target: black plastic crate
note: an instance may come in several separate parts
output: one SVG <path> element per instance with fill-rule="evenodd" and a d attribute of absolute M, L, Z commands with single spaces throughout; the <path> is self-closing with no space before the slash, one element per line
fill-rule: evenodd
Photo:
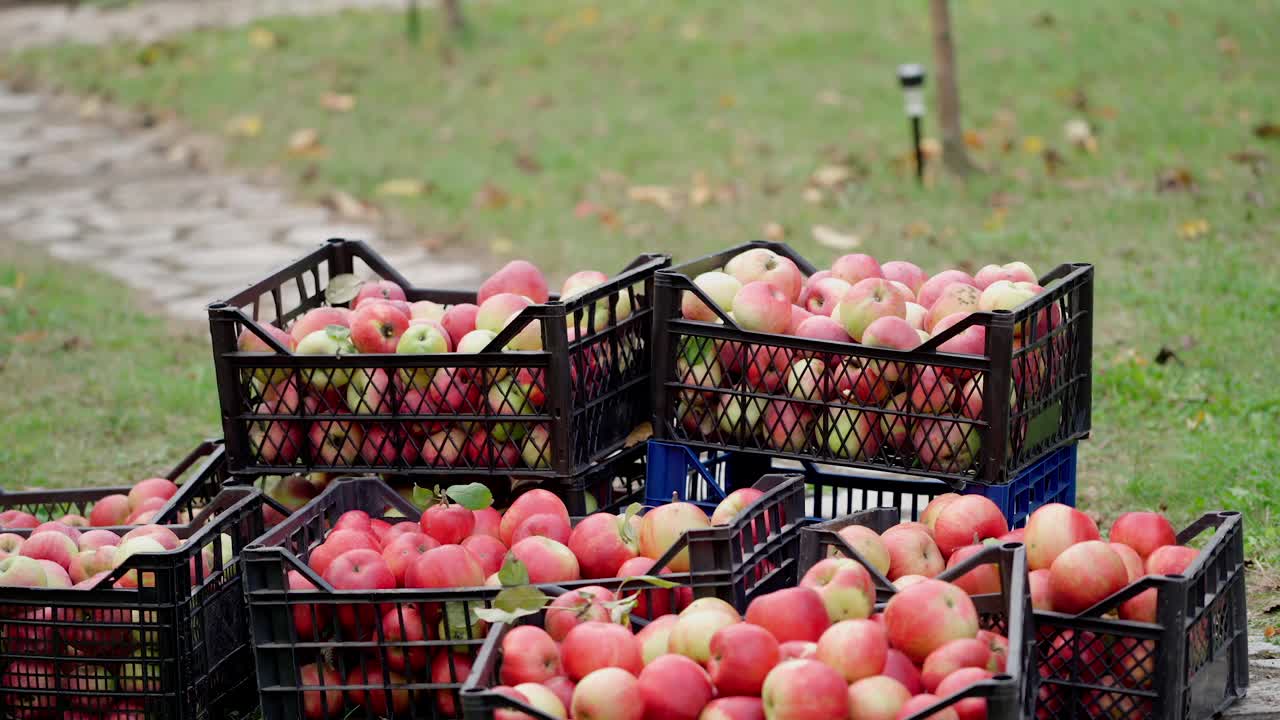
<path fill-rule="evenodd" d="M 989 705 L 987 717 L 993 720 L 1020 720 L 1034 716 L 1039 677 L 1036 670 L 1035 629 L 1028 585 L 1025 549 L 1021 543 L 1006 543 L 988 547 L 937 576 L 939 580 L 953 580 L 984 564 L 998 563 L 1001 576 L 1001 593 L 972 596 L 982 628 L 1006 634 L 1009 646 L 1005 672 L 940 700 L 933 708 L 913 716 L 910 720 L 922 720 L 934 712 L 969 697 L 984 697 Z M 836 533 L 849 525 L 865 525 L 881 533 L 901 520 L 900 510 L 895 507 L 865 510 L 836 520 L 809 526 L 801 530 L 800 568 L 802 573 L 832 553 L 855 559 L 865 567 L 872 576 L 877 592 L 877 604 L 887 602 L 895 592 L 894 586 L 866 561 Z"/>
<path fill-rule="evenodd" d="M 262 532 L 262 494 L 251 488 L 227 488 L 195 514 L 190 524 L 167 526 L 183 543 L 174 550 L 133 556 L 90 589 L 0 587 L 0 665 L 5 675 L 0 687 L 0 716 L 19 718 L 60 717 L 107 717 L 114 711 L 133 710 L 136 718 L 198 720 L 242 717 L 254 704 L 254 676 L 239 562 L 240 551 Z M 139 585 L 135 590 L 115 587 L 128 576 Z"/>
<path fill-rule="evenodd" d="M 308 698 L 321 698 L 312 681 L 304 683 L 304 671 L 318 662 L 330 662 L 340 677 L 322 683 L 342 709 L 330 709 L 325 718 L 376 717 L 379 707 L 369 705 L 361 690 L 377 690 L 385 700 L 405 691 L 414 699 L 400 716 L 432 719 L 456 716 L 458 691 L 485 636 L 486 627 L 469 610 L 491 607 L 502 588 L 490 586 L 447 589 L 389 589 L 372 592 L 336 590 L 309 567 L 307 558 L 345 511 L 361 510 L 376 518 L 418 520 L 419 510 L 380 480 L 365 478 L 336 481 L 312 502 L 265 535 L 244 553 L 247 592 L 264 717 L 268 720 L 298 717 Z M 656 588 L 632 581 L 627 587 L 643 592 L 647 608 L 674 607 L 691 597 L 719 597 L 742 608 L 756 595 L 794 584 L 804 483 L 798 476 L 763 477 L 758 485 L 766 494 L 731 524 L 687 532 L 654 566 L 688 548 L 692 572 L 662 575 L 677 588 Z M 446 639 L 394 640 L 378 625 L 370 635 L 353 634 L 342 626 L 340 612 L 385 614 L 395 610 L 392 628 L 406 624 L 406 608 L 424 615 L 453 618 Z M 391 654 L 399 649 L 445 659 L 437 675 L 422 671 L 389 674 L 364 682 L 351 682 L 374 674 L 370 668 L 390 666 Z M 622 578 L 596 578 L 542 586 L 547 593 L 591 585 L 619 588 L 627 580 Z M 700 499 L 715 495 L 695 468 L 685 468 L 686 492 Z M 290 572 L 313 584 L 315 589 L 296 590 L 289 587 Z M 295 619 L 300 617 L 313 629 L 300 634 Z M 715 503 L 700 503 L 709 512 Z M 668 496 L 652 504 L 671 502 Z"/>
<path fill-rule="evenodd" d="M 428 354 L 296 355 L 263 327 L 283 328 L 309 310 L 323 305 L 330 278 L 355 273 L 393 281 L 405 290 L 409 303 L 424 300 L 446 305 L 475 302 L 475 292 L 416 288 L 362 241 L 333 240 L 231 298 L 208 307 L 229 464 L 235 474 L 280 474 L 297 471 L 374 472 L 444 475 L 520 472 L 527 475 L 568 477 L 621 449 L 631 431 L 651 418 L 650 342 L 654 272 L 670 264 L 666 255 L 642 255 L 607 282 L 571 299 L 526 307 L 482 352 Z M 533 327 L 540 334 L 542 351 L 503 352 L 509 340 Z M 401 376 L 428 373 L 434 385 L 421 393 L 405 392 Z M 237 342 L 244 331 L 256 336 L 271 352 L 240 352 Z"/>
<path fill-rule="evenodd" d="M 1037 718 L 1111 718 L 1177 720 L 1201 720 L 1216 716 L 1247 693 L 1248 663 L 1243 517 L 1235 512 L 1208 512 L 1177 535 L 1180 546 L 1202 541 L 1198 557 L 1183 575 L 1144 577 L 1079 615 L 1035 611 L 1039 672 L 1042 679 Z M 1125 601 L 1152 587 L 1158 594 L 1156 624 L 1107 618 Z"/>
<path fill-rule="evenodd" d="M 198 445 L 182 460 L 162 476 L 179 484 L 178 492 L 157 512 L 152 522 L 156 524 L 185 524 L 216 497 L 230 478 L 226 465 L 223 445 L 220 440 L 206 440 Z M 0 493 L 0 512 L 15 510 L 29 513 L 42 520 L 55 520 L 67 514 L 86 516 L 94 503 L 109 495 L 129 493 L 130 486 L 58 490 L 40 490 Z M 264 496 L 263 503 L 279 512 L 287 514 L 278 503 Z M 0 532 L 13 532 L 26 535 L 16 529 L 0 527 Z"/>
<path fill-rule="evenodd" d="M 1039 280 L 1046 290 L 1014 311 L 977 312 L 910 352 L 743 330 L 692 281 L 698 274 L 720 268 L 732 257 L 751 248 L 765 248 L 791 259 L 808 276 L 815 268 L 785 244 L 754 242 L 658 272 L 655 288 L 654 353 L 655 437 L 707 447 L 775 454 L 802 460 L 907 473 L 943 479 L 957 486 L 966 481 L 998 486 L 1009 483 L 1022 469 L 1055 449 L 1085 437 L 1090 429 L 1093 267 L 1084 263 L 1062 264 Z M 940 352 L 935 348 L 974 325 L 984 327 L 986 348 L 982 356 Z M 789 396 L 782 379 L 795 358 L 821 361 L 800 371 L 816 388 L 811 398 Z M 684 292 L 694 293 L 721 318 L 720 324 L 686 320 L 679 316 Z M 954 401 L 947 412 L 917 412 L 896 399 L 913 391 Z M 884 441 L 882 426 L 901 434 L 901 443 Z M 888 367 L 901 377 L 889 382 L 880 371 Z"/>

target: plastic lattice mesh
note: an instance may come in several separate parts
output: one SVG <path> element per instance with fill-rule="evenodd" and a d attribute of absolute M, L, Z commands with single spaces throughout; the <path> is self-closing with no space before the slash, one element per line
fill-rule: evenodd
<path fill-rule="evenodd" d="M 983 429 L 984 378 L 973 371 L 947 366 L 875 360 L 850 355 L 813 353 L 774 346 L 686 335 L 676 339 L 676 381 L 669 385 L 676 410 L 673 430 L 678 440 L 715 441 L 740 448 L 793 454 L 833 461 L 852 461 L 957 475 L 973 472 L 978 461 Z"/>

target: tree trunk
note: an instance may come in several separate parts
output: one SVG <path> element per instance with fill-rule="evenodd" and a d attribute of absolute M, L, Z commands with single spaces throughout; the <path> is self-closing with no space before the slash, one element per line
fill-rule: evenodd
<path fill-rule="evenodd" d="M 955 57 L 948 0 L 929 0 L 932 35 L 938 94 L 938 112 L 941 129 L 944 166 L 956 174 L 965 175 L 974 171 L 975 167 L 968 157 L 960 119 L 961 113 L 955 63 Z"/>
<path fill-rule="evenodd" d="M 461 5 L 461 0 L 441 0 L 441 7 L 446 16 L 446 19 L 450 32 L 456 36 L 460 36 L 466 32 L 467 28 L 466 22 Z"/>

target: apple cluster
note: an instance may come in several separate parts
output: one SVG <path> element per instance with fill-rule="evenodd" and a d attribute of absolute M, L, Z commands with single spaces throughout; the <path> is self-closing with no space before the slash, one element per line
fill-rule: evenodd
<path fill-rule="evenodd" d="M 417 522 L 392 523 L 359 510 L 344 512 L 307 557 L 308 567 L 335 589 L 370 591 L 397 588 L 445 589 L 503 585 L 499 573 L 507 562 L 519 561 L 532 584 L 566 583 L 591 578 L 609 579 L 688 572 L 690 567 L 689 551 L 669 552 L 688 530 L 730 523 L 764 495 L 760 490 L 742 489 L 730 494 L 710 515 L 692 503 L 675 502 L 651 509 L 643 515 L 596 512 L 573 524 L 562 500 L 550 491 L 535 489 L 522 494 L 503 513 L 491 507 L 473 510 L 445 501 L 428 507 Z M 297 639 L 311 643 L 331 636 L 346 641 L 380 638 L 380 642 L 344 678 L 323 663 L 308 665 L 303 671 L 303 684 L 363 685 L 365 674 L 379 684 L 385 670 L 393 686 L 415 680 L 458 685 L 469 673 L 472 657 L 451 647 L 430 654 L 426 647 L 397 647 L 393 643 L 481 639 L 488 630 L 485 621 L 467 615 L 466 602 L 401 604 L 379 603 L 374 595 L 370 602 L 339 606 L 296 604 L 292 610 Z M 386 693 L 352 693 L 305 691 L 304 701 L 308 718 L 340 717 L 343 706 L 364 705 L 377 715 L 396 714 L 418 701 L 407 689 Z M 552 606 L 567 610 L 549 625 L 553 632 L 562 622 L 566 633 L 574 620 L 609 618 L 605 605 L 618 599 L 603 586 L 583 589 L 594 604 L 583 601 L 581 592 L 562 596 Z M 688 587 L 671 592 L 642 594 L 632 612 L 638 617 L 658 616 L 683 607 L 692 597 Z M 441 690 L 434 699 L 444 716 L 453 716 L 457 700 L 452 690 Z M 287 575 L 290 590 L 313 590 L 316 586 L 297 570 Z"/>
<path fill-rule="evenodd" d="M 547 381 L 543 369 L 522 367 L 475 367 L 460 359 L 458 367 L 351 368 L 290 370 L 259 368 L 245 374 L 253 416 L 297 415 L 315 420 L 261 419 L 249 424 L 250 451 L 265 465 L 292 465 L 307 451 L 315 464 L 344 467 L 359 465 L 546 469 L 551 464 L 550 433 L 545 423 L 519 417 L 540 414 L 546 405 Z M 526 307 L 547 302 L 550 296 L 544 274 L 530 262 L 516 259 L 482 283 L 475 302 L 447 306 L 425 300 L 410 303 L 403 288 L 388 280 L 363 283 L 348 307 L 322 306 L 304 313 L 285 330 L 270 324 L 256 326 L 297 356 L 474 354 L 485 350 L 511 322 L 525 323 L 503 347 L 504 352 L 543 350 L 541 320 L 517 320 Z M 608 281 L 608 275 L 594 270 L 574 273 L 563 283 L 561 298 L 581 294 Z M 586 381 L 600 386 L 613 355 L 592 353 L 572 369 Z M 252 328 L 242 330 L 237 346 L 241 352 L 273 352 Z M 587 328 L 603 329 L 611 318 L 608 297 L 593 304 Z M 396 423 L 361 420 L 361 415 L 431 416 L 431 420 Z M 448 421 L 450 415 L 512 417 L 511 421 L 491 423 Z M 612 314 L 619 321 L 632 314 L 629 295 L 620 293 Z M 575 318 L 569 318 L 569 340 L 576 335 Z"/>
<path fill-rule="evenodd" d="M 178 491 L 177 485 L 167 478 L 156 477 L 143 480 L 132 486 L 127 494 L 113 494 L 105 496 L 89 506 L 88 518 L 77 514 L 64 514 L 57 521 L 73 528 L 130 526 L 150 523 L 158 513 Z M 0 512 L 0 531 L 38 528 L 42 523 L 34 514 L 16 509 Z"/>
<path fill-rule="evenodd" d="M 974 371 L 948 366 L 940 355 L 938 364 L 870 359 L 851 349 L 848 354 L 808 352 L 778 346 L 686 336 L 680 340 L 675 380 L 685 387 L 677 396 L 676 420 L 692 436 L 844 460 L 865 460 L 893 454 L 899 464 L 952 474 L 964 473 L 973 466 L 981 443 L 976 421 L 983 418 L 983 377 Z M 762 247 L 736 254 L 722 269 L 696 275 L 692 282 L 718 307 L 713 309 L 692 292 L 685 291 L 680 307 L 685 320 L 722 323 L 722 314 L 747 331 L 905 351 L 948 331 L 977 311 L 1014 310 L 1044 291 L 1031 268 L 1022 262 L 984 266 L 975 276 L 953 268 L 929 276 L 909 261 L 880 262 L 865 253 L 841 256 L 827 269 L 806 278 L 792 260 Z M 1014 369 L 1011 405 L 1016 404 L 1019 387 L 1029 397 L 1042 390 L 1050 367 L 1044 346 L 1020 354 Z M 986 355 L 986 327 L 975 323 L 937 345 L 941 354 Z M 1061 310 L 1055 305 L 1015 328 L 1015 349 L 1040 337 L 1061 323 Z"/>
<path fill-rule="evenodd" d="M 145 632 L 143 626 L 158 622 L 153 612 L 116 607 L 46 606 L 32 609 L 27 604 L 17 611 L 0 611 L 0 616 L 13 618 L 0 629 L 0 645 L 7 656 L 31 656 L 11 663 L 0 678 L 0 705 L 19 709 L 15 717 L 53 718 L 59 697 L 45 691 L 74 690 L 68 701 L 72 709 L 61 718 L 142 718 L 145 707 L 139 700 L 114 698 L 107 693 L 161 693 L 160 660 L 162 653 L 153 635 Z M 172 551 L 184 543 L 169 527 L 142 524 L 122 535 L 102 528 L 82 530 L 60 521 L 49 521 L 35 526 L 27 538 L 13 533 L 0 534 L 0 587 L 136 590 L 140 584 L 152 588 L 155 578 L 137 570 L 117 572 L 134 555 Z M 214 541 L 189 560 L 192 587 L 220 568 L 216 564 L 218 548 L 224 560 L 233 557 L 231 538 L 224 534 Z M 138 485 L 156 491 L 157 485 Z M 48 658 L 66 658 L 56 662 Z"/>
<path fill-rule="evenodd" d="M 1085 513 L 1062 504 L 1046 504 L 1031 514 L 1025 528 L 1010 531 L 994 502 L 980 496 L 947 493 L 933 499 L 915 522 L 903 522 L 879 534 L 862 525 L 848 525 L 837 533 L 859 556 L 901 590 L 966 560 L 981 549 L 981 542 L 1022 542 L 1027 548 L 1029 592 L 1034 610 L 1075 614 L 1088 610 L 1146 575 L 1182 574 L 1197 560 L 1197 550 L 1179 545 L 1172 524 L 1158 512 L 1124 512 L 1113 523 L 1107 541 L 1103 541 L 1096 522 Z M 1122 689 L 1150 690 L 1156 660 L 1153 642 L 1131 638 L 1096 636 L 1073 640 L 1073 632 L 1069 630 L 1050 639 L 1051 649 L 1041 653 L 1050 660 L 1040 665 L 1040 675 L 1048 677 L 1069 666 L 1075 652 L 1097 675 L 1099 683 L 1119 687 L 1115 692 L 1090 691 L 1091 702 L 1119 711 L 1139 701 Z M 1108 610 L 1123 620 L 1157 623 L 1157 591 L 1152 587 Z M 972 596 L 1001 591 L 999 568 L 993 565 L 972 570 L 953 582 Z M 1044 702 L 1056 689 L 1046 683 L 1039 691 Z M 1042 702 L 1042 713 L 1052 705 Z"/>
<path fill-rule="evenodd" d="M 797 586 L 755 598 L 742 616 L 723 599 L 701 598 L 674 614 L 661 615 L 634 634 L 624 623 L 611 622 L 607 610 L 586 614 L 579 606 L 608 604 L 586 589 L 575 591 L 571 601 L 546 609 L 542 628 L 530 625 L 512 627 L 502 639 L 502 657 L 495 692 L 528 705 L 553 718 L 587 718 L 598 720 L 887 720 L 910 717 L 1004 670 L 1008 647 L 1006 637 L 980 628 L 976 607 L 961 588 L 930 579 L 899 592 L 877 613 L 871 575 L 858 561 L 835 557 L 815 564 Z M 976 720 L 986 717 L 986 701 L 980 697 L 956 701 L 928 717 L 952 720 Z M 496 711 L 495 720 L 514 720 L 525 716 L 509 708 Z"/>

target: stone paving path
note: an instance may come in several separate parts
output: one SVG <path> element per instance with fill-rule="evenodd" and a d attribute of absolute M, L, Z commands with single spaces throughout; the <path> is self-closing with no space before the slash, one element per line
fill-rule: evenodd
<path fill-rule="evenodd" d="M 202 319 L 206 303 L 226 297 L 333 236 L 368 240 L 415 284 L 443 287 L 476 286 L 481 279 L 479 269 L 469 264 L 447 261 L 409 243 L 381 239 L 378 227 L 341 221 L 324 208 L 293 203 L 281 188 L 256 184 L 237 174 L 211 173 L 191 166 L 187 139 L 178 128 L 126 129 L 103 122 L 81 122 L 57 100 L 8 91 L 0 84 L 0 242 L 26 242 L 62 259 L 87 263 L 154 295 L 175 317 Z"/>
<path fill-rule="evenodd" d="M 17 50 L 63 42 L 99 44 L 125 38 L 147 42 L 169 35 L 198 28 L 235 26 L 250 22 L 257 18 L 284 15 L 322 15 L 348 9 L 404 7 L 404 0 L 201 0 L 190 2 L 175 0 L 156 0 L 122 8 L 103 9 L 91 4 L 76 6 L 50 3 L 8 8 L 3 7 L 4 0 L 0 0 L 0 50 Z"/>
<path fill-rule="evenodd" d="M 143 128 L 135 121 L 82 120 L 76 102 L 13 91 L 0 82 L 0 242 L 21 242 L 44 249 L 57 258 L 87 263 L 153 295 L 163 309 L 182 319 L 202 319 L 206 303 L 223 298 L 333 236 L 368 240 L 412 281 L 433 287 L 462 287 L 478 285 L 481 273 L 473 264 L 447 261 L 407 242 L 384 224 L 352 224 L 321 207 L 294 203 L 276 183 L 253 183 L 246 176 L 205 170 L 192 160 L 209 140 L 186 134 L 177 124 Z M 146 41 L 197 27 L 238 25 L 262 16 L 321 14 L 346 8 L 403 7 L 403 0 L 168 0 L 106 11 L 90 6 L 39 5 L 0 9 L 0 50 L 67 41 L 97 43 L 127 37 Z"/>

